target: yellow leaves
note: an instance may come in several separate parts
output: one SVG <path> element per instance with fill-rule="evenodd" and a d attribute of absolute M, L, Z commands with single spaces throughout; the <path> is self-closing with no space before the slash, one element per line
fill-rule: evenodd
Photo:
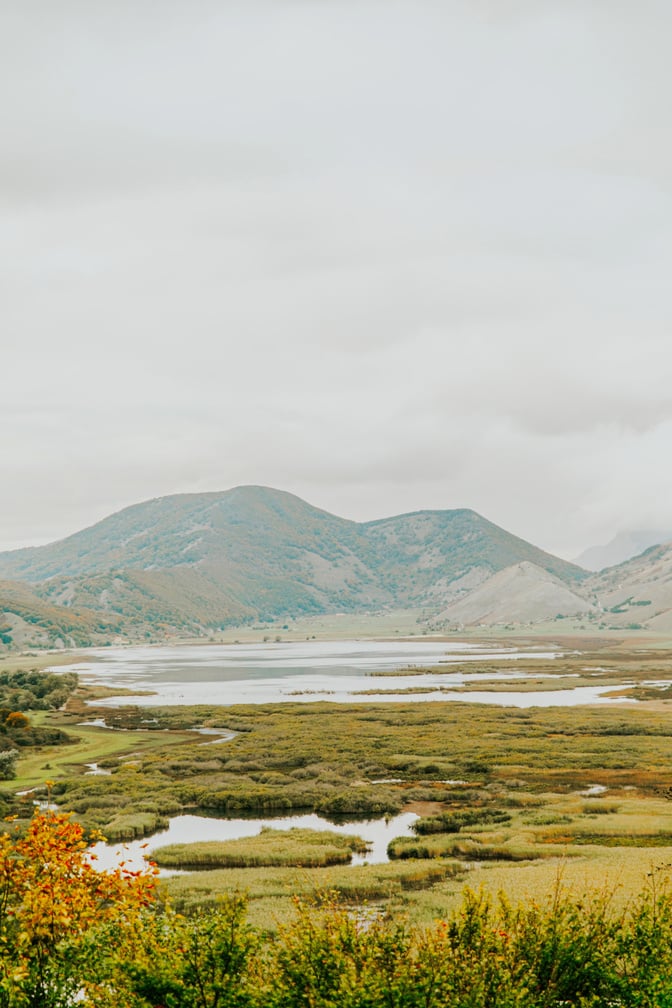
<path fill-rule="evenodd" d="M 23 836 L 0 835 L 0 890 L 7 893 L 7 900 L 0 914 L 0 939 L 4 943 L 9 939 L 26 952 L 52 949 L 61 938 L 70 937 L 75 930 L 81 932 L 93 924 L 123 917 L 126 921 L 154 900 L 156 885 L 154 872 L 131 872 L 122 868 L 109 873 L 97 871 L 90 861 L 82 827 L 63 813 L 37 811 Z"/>

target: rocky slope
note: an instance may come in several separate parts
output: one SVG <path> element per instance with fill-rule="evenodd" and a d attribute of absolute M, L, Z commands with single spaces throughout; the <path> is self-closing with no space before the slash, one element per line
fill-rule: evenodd
<path fill-rule="evenodd" d="M 635 558 L 596 574 L 585 582 L 583 590 L 598 601 L 611 625 L 626 627 L 641 626 L 662 632 L 672 631 L 672 543 L 667 543 L 654 546 Z"/>
<path fill-rule="evenodd" d="M 596 613 L 597 609 L 592 603 L 553 575 L 534 564 L 524 561 L 497 573 L 467 595 L 446 608 L 437 619 L 451 625 L 466 625 L 527 624 L 555 618 Z"/>
<path fill-rule="evenodd" d="M 514 565 L 493 575 L 489 579 L 443 609 L 434 623 L 447 628 L 459 626 L 517 624 L 529 624 L 575 616 L 592 629 L 634 630 L 641 629 L 667 634 L 672 631 L 672 542 L 652 547 L 636 557 L 578 582 L 561 581 L 547 571 L 526 562 Z"/>

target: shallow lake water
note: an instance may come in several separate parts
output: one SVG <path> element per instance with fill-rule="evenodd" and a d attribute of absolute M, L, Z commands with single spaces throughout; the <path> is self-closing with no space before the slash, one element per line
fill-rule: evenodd
<path fill-rule="evenodd" d="M 514 648 L 489 648 L 467 643 L 424 641 L 308 641 L 302 642 L 235 645 L 194 645 L 108 648 L 87 650 L 87 661 L 70 667 L 86 682 L 140 691 L 137 695 L 106 698 L 95 705 L 119 706 L 128 704 L 147 706 L 211 704 L 218 705 L 324 701 L 339 702 L 418 702 L 437 700 L 496 704 L 510 706 L 557 706 L 599 702 L 607 687 L 584 686 L 563 690 L 525 691 L 484 691 L 457 692 L 457 688 L 481 680 L 534 678 L 538 673 L 517 671 L 514 664 L 521 658 L 547 661 L 559 656 L 555 651 L 522 652 Z M 451 671 L 451 664 L 477 662 L 489 658 L 488 671 Z M 404 676 L 403 670 L 421 666 L 442 666 L 446 671 Z M 423 692 L 404 693 L 405 688 Z"/>
<path fill-rule="evenodd" d="M 472 690 L 461 694 L 456 688 L 482 680 L 535 678 L 538 672 L 515 669 L 519 658 L 547 661 L 559 657 L 558 651 L 520 651 L 513 648 L 489 648 L 468 643 L 425 641 L 310 641 L 237 645 L 192 645 L 88 649 L 86 662 L 71 666 L 85 682 L 148 692 L 96 701 L 96 706 L 107 706 L 219 705 L 317 701 L 348 702 L 419 702 L 435 700 L 498 704 L 504 706 L 559 706 L 607 701 L 600 695 L 614 687 L 579 686 L 567 689 L 520 691 Z M 97 866 L 109 869 L 122 862 L 137 871 L 156 848 L 167 844 L 244 838 L 257 835 L 265 825 L 284 830 L 299 827 L 358 834 L 372 845 L 367 855 L 353 855 L 352 864 L 387 862 L 387 845 L 394 837 L 413 835 L 411 826 L 418 816 L 409 812 L 392 817 L 335 825 L 317 815 L 231 819 L 184 815 L 171 819 L 169 828 L 145 839 L 123 844 L 96 844 Z M 234 736 L 224 730 L 198 729 L 214 736 L 202 744 L 222 744 Z M 487 670 L 450 669 L 453 664 L 481 662 L 488 658 Z M 404 670 L 427 666 L 442 667 L 442 671 L 403 675 Z M 424 690 L 416 693 L 400 692 L 407 688 Z M 99 717 L 93 723 L 106 726 Z"/>
<path fill-rule="evenodd" d="M 169 844 L 238 839 L 258 835 L 264 826 L 285 830 L 300 828 L 329 831 L 360 836 L 370 844 L 370 850 L 364 855 L 353 854 L 351 865 L 388 862 L 387 846 L 394 837 L 414 835 L 410 826 L 419 816 L 409 812 L 386 818 L 382 817 L 370 820 L 334 824 L 316 814 L 258 818 L 230 819 L 207 818 L 195 815 L 183 815 L 172 818 L 168 829 L 155 833 L 149 838 L 122 844 L 99 843 L 90 848 L 96 859 L 96 868 L 108 870 L 113 869 L 123 862 L 128 870 L 141 870 L 145 865 L 145 859 L 157 848 Z M 170 871 L 161 871 L 162 875 L 177 874 Z"/>

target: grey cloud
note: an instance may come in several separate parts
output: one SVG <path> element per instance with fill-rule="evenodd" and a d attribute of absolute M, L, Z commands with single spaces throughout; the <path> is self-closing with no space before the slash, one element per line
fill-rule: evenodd
<path fill-rule="evenodd" d="M 126 2 L 107 5 L 33 2 L 0 10 L 0 57 L 8 86 L 0 95 L 0 293 L 3 309 L 0 463 L 8 485 L 0 538 L 13 543 L 58 535 L 133 500 L 179 490 L 221 488 L 240 482 L 271 483 L 300 493 L 328 509 L 361 518 L 421 507 L 472 506 L 542 545 L 572 554 L 631 522 L 669 525 L 669 480 L 660 460 L 669 454 L 671 381 L 669 266 L 672 258 L 669 7 L 662 3 L 394 2 Z"/>

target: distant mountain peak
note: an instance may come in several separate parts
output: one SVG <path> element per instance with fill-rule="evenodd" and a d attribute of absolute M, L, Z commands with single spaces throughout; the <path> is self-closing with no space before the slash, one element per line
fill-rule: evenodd
<path fill-rule="evenodd" d="M 642 553 L 650 547 L 672 540 L 672 530 L 659 530 L 646 529 L 642 530 L 626 530 L 618 533 L 614 538 L 604 545 L 592 547 L 584 551 L 574 562 L 590 571 L 600 571 L 609 567 L 614 566 Z"/>

